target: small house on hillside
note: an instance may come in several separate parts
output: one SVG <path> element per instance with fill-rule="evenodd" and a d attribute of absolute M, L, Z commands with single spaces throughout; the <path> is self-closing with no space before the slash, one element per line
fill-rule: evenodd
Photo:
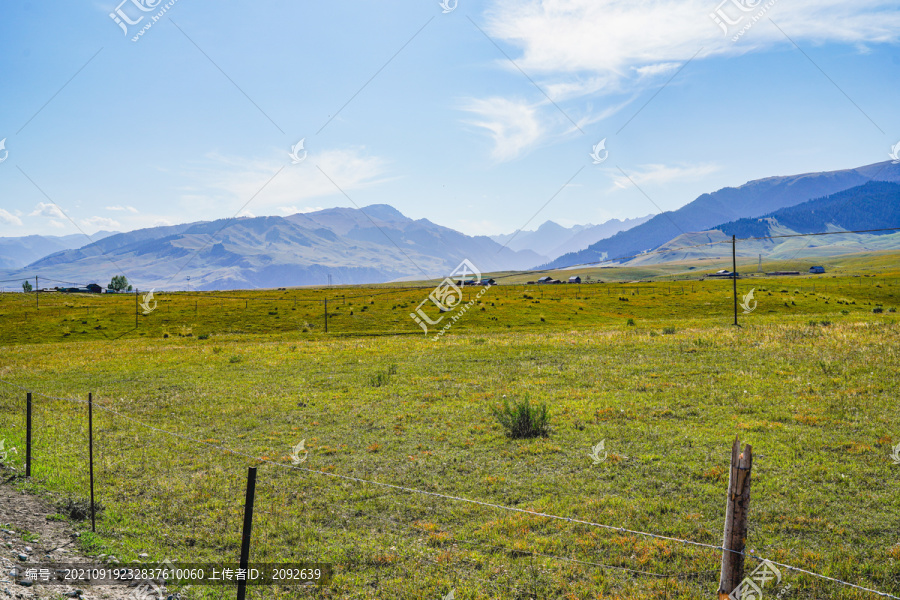
<path fill-rule="evenodd" d="M 537 283 L 542 284 L 544 284 L 552 282 L 553 278 L 549 276 L 545 276 L 538 279 Z"/>
<path fill-rule="evenodd" d="M 568 279 L 568 283 L 573 284 L 580 284 L 582 280 L 581 280 L 580 276 L 573 276 Z"/>
<path fill-rule="evenodd" d="M 821 274 L 825 273 L 825 270 L 823 266 L 811 266 L 809 270 L 810 275 L 811 274 Z"/>
<path fill-rule="evenodd" d="M 710 274 L 709 277 L 739 277 L 739 274 L 735 272 L 735 273 L 723 269 L 713 274 Z"/>
<path fill-rule="evenodd" d="M 91 283 L 86 286 L 86 289 L 91 293 L 95 293 L 99 294 L 103 292 L 103 290 L 101 286 L 95 283 Z"/>

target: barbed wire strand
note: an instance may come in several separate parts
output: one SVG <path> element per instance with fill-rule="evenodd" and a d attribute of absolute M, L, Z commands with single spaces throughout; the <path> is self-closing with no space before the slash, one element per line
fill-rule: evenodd
<path fill-rule="evenodd" d="M 425 495 L 497 509 L 599 528 L 617 532 L 680 543 L 701 548 L 738 554 L 763 562 L 767 560 L 774 565 L 821 579 L 895 600 L 900 600 L 900 597 L 786 564 L 759 557 L 752 553 L 740 552 L 720 546 L 625 528 L 602 524 L 525 509 L 515 508 L 493 503 L 407 487 L 324 471 L 315 470 L 261 458 L 223 446 L 159 428 L 124 414 L 97 402 L 93 402 L 94 406 L 101 410 L 138 424 L 148 429 L 193 443 L 210 447 L 238 456 L 284 468 L 360 483 L 364 483 L 411 493 Z M 61 398 L 34 391 L 1 379 L 0 382 L 48 398 L 65 401 L 73 401 L 86 404 L 87 401 L 75 398 Z"/>

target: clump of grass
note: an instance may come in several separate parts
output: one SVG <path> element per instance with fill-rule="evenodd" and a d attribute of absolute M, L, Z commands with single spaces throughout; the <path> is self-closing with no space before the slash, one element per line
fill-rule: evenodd
<path fill-rule="evenodd" d="M 241 356 L 237 355 L 232 355 L 234 356 L 229 357 L 229 363 L 238 363 L 242 361 L 243 360 Z"/>
<path fill-rule="evenodd" d="M 633 318 L 628 318 L 626 324 L 628 326 L 635 326 L 635 323 Z"/>
<path fill-rule="evenodd" d="M 197 339 L 200 340 L 205 340 L 209 338 L 209 335 L 207 334 L 200 334 Z"/>
<path fill-rule="evenodd" d="M 667 327 L 663 328 L 662 333 L 665 335 L 672 335 L 676 333 L 676 331 L 675 327 Z"/>
<path fill-rule="evenodd" d="M 370 385 L 373 387 L 382 387 L 390 384 L 391 380 L 397 373 L 398 369 L 396 364 L 391 364 L 388 368 L 383 371 L 379 371 L 370 377 Z"/>
<path fill-rule="evenodd" d="M 876 307 L 872 309 L 872 312 L 875 314 L 879 314 L 883 313 L 883 308 L 881 307 Z"/>
<path fill-rule="evenodd" d="M 91 504 L 89 499 L 69 498 L 60 506 L 60 512 L 75 521 L 83 521 L 91 517 Z M 95 501 L 94 504 L 95 517 L 100 515 L 105 509 L 102 503 Z"/>
<path fill-rule="evenodd" d="M 491 409 L 492 414 L 503 428 L 507 436 L 512 439 L 519 439 L 539 437 L 548 437 L 549 430 L 550 415 L 546 404 L 532 405 L 528 399 L 524 398 L 516 401 L 511 404 L 504 399 L 502 406 Z"/>

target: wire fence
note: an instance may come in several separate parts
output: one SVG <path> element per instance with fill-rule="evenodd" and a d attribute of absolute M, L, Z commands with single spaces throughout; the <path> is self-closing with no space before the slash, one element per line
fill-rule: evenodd
<path fill-rule="evenodd" d="M 95 400 L 94 441 L 96 484 L 103 509 L 97 533 L 123 550 L 123 559 L 151 550 L 135 544 L 171 549 L 194 562 L 232 562 L 239 551 L 243 482 L 241 470 L 249 464 L 265 467 L 260 478 L 252 550 L 255 562 L 300 561 L 315 555 L 317 562 L 341 564 L 348 572 L 368 567 L 435 587 L 443 595 L 476 575 L 479 590 L 493 590 L 485 597 L 515 597 L 518 592 L 543 595 L 547 570 L 580 569 L 572 578 L 604 587 L 630 585 L 636 577 L 667 595 L 679 588 L 697 590 L 715 581 L 716 570 L 693 568 L 662 573 L 638 568 L 634 554 L 617 564 L 588 560 L 572 547 L 567 555 L 542 550 L 554 536 L 576 527 L 606 531 L 627 548 L 639 538 L 655 541 L 660 549 L 683 548 L 687 554 L 673 564 L 708 565 L 728 549 L 720 545 L 486 501 L 322 469 L 306 468 L 296 457 L 260 455 L 236 449 L 216 438 L 201 439 L 146 422 L 144 412 L 168 413 L 173 425 L 179 424 L 178 405 L 166 406 L 150 397 L 113 407 Z M 23 391 L 34 395 L 33 480 L 42 481 L 70 498 L 83 498 L 87 490 L 85 400 L 46 395 L 0 379 L 6 387 L 0 395 L 3 430 L 14 432 L 7 441 L 21 449 L 26 443 L 13 421 L 20 419 Z M 777 552 L 771 550 L 769 558 L 747 553 L 744 558 L 767 561 L 789 572 L 887 599 L 898 596 L 773 559 Z M 502 520 L 509 532 L 506 545 L 456 535 L 453 530 L 454 515 L 459 522 Z M 127 447 L 146 447 L 144 461 L 130 462 L 121 450 Z M 525 558 L 514 562 L 521 570 L 496 577 L 508 562 L 496 556 Z M 269 590 L 250 588 L 250 598 L 277 597 Z M 196 592 L 222 598 L 223 589 L 203 589 Z M 84 509 L 84 504 L 70 501 L 66 509 Z M 459 544 L 472 548 L 473 555 L 458 552 Z M 7 461 L 21 469 L 20 456 Z M 191 531 L 202 532 L 202 541 L 191 536 Z M 408 564 L 416 565 L 416 572 L 410 574 Z M 423 536 L 410 544 L 411 536 Z"/>

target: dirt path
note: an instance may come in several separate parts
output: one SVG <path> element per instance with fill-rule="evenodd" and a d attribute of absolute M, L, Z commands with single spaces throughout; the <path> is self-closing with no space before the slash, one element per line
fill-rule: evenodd
<path fill-rule="evenodd" d="M 27 568 L 29 564 L 47 563 L 86 564 L 96 565 L 101 562 L 80 553 L 76 543 L 78 535 L 67 522 L 51 521 L 46 518 L 59 512 L 39 498 L 17 491 L 9 483 L 1 483 L 0 488 L 0 589 L 0 600 L 11 598 L 27 600 L 36 599 L 45 599 L 81 598 L 85 600 L 147 600 L 160 598 L 155 594 L 139 593 L 137 586 L 129 587 L 123 584 L 114 586 L 88 586 L 48 585 L 37 582 L 30 586 L 21 585 L 22 577 L 12 578 L 11 573 L 14 566 Z"/>

